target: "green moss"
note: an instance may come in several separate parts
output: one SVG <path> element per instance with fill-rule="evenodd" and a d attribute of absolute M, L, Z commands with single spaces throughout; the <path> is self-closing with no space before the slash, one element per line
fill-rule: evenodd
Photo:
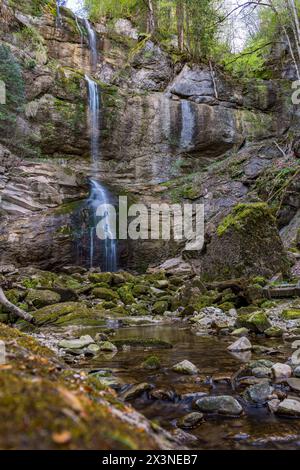
<path fill-rule="evenodd" d="M 104 323 L 104 311 L 97 309 L 89 309 L 84 303 L 78 302 L 66 302 L 44 307 L 31 313 L 37 321 L 37 326 L 56 325 L 55 326 L 73 324 L 86 325 L 100 325 Z"/>
<path fill-rule="evenodd" d="M 124 303 L 126 305 L 130 305 L 134 303 L 135 303 L 135 299 L 132 293 L 132 287 L 134 287 L 130 284 L 126 284 L 118 289 L 117 291 L 119 295 L 119 296 Z"/>
<path fill-rule="evenodd" d="M 287 309 L 289 310 L 284 310 L 281 315 L 284 320 L 299 320 L 300 318 L 300 309 Z"/>
<path fill-rule="evenodd" d="M 149 370 L 157 370 L 161 368 L 161 363 L 160 359 L 156 356 L 149 356 L 142 364 L 142 368 Z"/>
<path fill-rule="evenodd" d="M 28 293 L 26 297 L 26 301 L 28 304 L 38 308 L 41 308 L 45 306 L 59 303 L 61 299 L 61 296 L 55 292 L 47 290 L 37 290 L 31 289 Z"/>
<path fill-rule="evenodd" d="M 248 329 L 257 333 L 262 333 L 266 330 L 268 329 L 272 326 L 265 313 L 261 311 L 256 311 L 258 312 L 247 314 L 239 315 L 236 322 L 236 327 L 239 328 L 244 327 Z"/>
<path fill-rule="evenodd" d="M 108 301 L 117 301 L 119 298 L 118 294 L 114 291 L 111 289 L 109 289 L 101 287 L 97 287 L 92 290 L 92 294 L 94 297 Z"/>
<path fill-rule="evenodd" d="M 162 300 L 158 300 L 160 301 L 155 302 L 152 308 L 152 313 L 154 314 L 161 315 L 165 313 L 168 309 L 169 308 L 169 304 L 168 301 Z"/>
<path fill-rule="evenodd" d="M 269 208 L 266 203 L 260 203 L 246 204 L 242 203 L 244 204 L 239 204 L 233 208 L 231 213 L 226 217 L 223 220 L 219 225 L 217 229 L 217 233 L 219 237 L 222 237 L 227 231 L 232 229 L 238 231 L 249 230 L 249 221 L 254 224 L 256 220 L 260 220 L 265 217 L 269 218 L 273 217 Z"/>
<path fill-rule="evenodd" d="M 109 285 L 111 285 L 113 277 L 114 276 L 110 273 L 90 273 L 89 276 L 89 280 L 94 283 L 105 283 Z"/>

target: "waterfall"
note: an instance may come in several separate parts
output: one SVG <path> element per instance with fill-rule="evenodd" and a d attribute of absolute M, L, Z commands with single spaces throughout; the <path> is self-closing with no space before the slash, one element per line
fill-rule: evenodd
<path fill-rule="evenodd" d="M 195 128 L 195 117 L 193 107 L 191 102 L 187 100 L 181 100 L 181 109 L 182 123 L 180 141 L 180 147 L 186 149 L 190 148 L 193 144 L 193 140 Z"/>
<path fill-rule="evenodd" d="M 85 17 L 84 21 L 86 29 L 88 36 L 89 46 L 91 54 L 91 66 L 93 71 L 95 71 L 97 67 L 98 56 L 97 49 L 97 38 L 95 30 L 92 27 L 88 20 Z"/>
<path fill-rule="evenodd" d="M 91 209 L 93 218 L 90 230 L 90 267 L 94 267 L 96 255 L 96 246 L 98 245 L 102 248 L 103 254 L 102 258 L 103 262 L 102 269 L 106 271 L 113 272 L 117 270 L 117 244 L 114 233 L 111 227 L 111 223 L 109 215 L 108 207 L 110 199 L 110 194 L 104 186 L 92 178 L 90 182 L 91 187 L 90 194 L 88 201 L 88 207 Z M 99 172 L 101 162 L 100 155 L 100 99 L 99 88 L 96 82 L 87 76 L 85 76 L 88 87 L 89 121 L 91 138 L 91 153 L 93 165 L 93 173 Z M 100 205 L 104 208 L 105 218 L 104 241 L 98 239 L 96 231 L 97 219 L 96 213 L 97 209 Z"/>
<path fill-rule="evenodd" d="M 109 215 L 108 207 L 112 197 L 107 188 L 94 178 L 90 178 L 90 194 L 88 199 L 84 205 L 78 220 L 80 229 L 77 246 L 78 258 L 82 250 L 83 258 L 81 261 L 87 264 L 87 257 L 91 268 L 100 265 L 103 271 L 113 272 L 117 270 L 117 243 Z M 92 171 L 94 175 L 100 171 L 101 167 L 100 142 L 100 90 L 98 84 L 88 76 L 86 74 L 85 79 L 87 84 L 88 92 L 89 125 L 90 133 L 90 144 L 92 163 Z M 84 6 L 83 0 L 57 0 L 57 7 L 63 4 L 74 13 L 77 26 L 83 40 L 82 30 L 80 26 L 83 23 L 87 33 L 90 52 L 91 71 L 95 73 L 97 66 L 98 59 L 97 44 L 97 35 L 87 18 L 87 12 Z M 99 206 L 102 206 L 104 214 L 102 222 L 102 227 L 104 227 L 103 240 L 99 239 L 97 235 L 97 225 L 100 220 L 96 214 Z"/>

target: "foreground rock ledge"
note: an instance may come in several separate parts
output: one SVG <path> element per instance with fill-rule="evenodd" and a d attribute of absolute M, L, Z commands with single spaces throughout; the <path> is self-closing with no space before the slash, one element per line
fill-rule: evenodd
<path fill-rule="evenodd" d="M 178 448 L 178 442 L 168 433 L 157 427 L 155 431 L 153 425 L 141 415 L 118 401 L 113 391 L 84 373 L 69 369 L 59 361 L 51 350 L 42 346 L 33 338 L 0 323 L 0 340 L 5 343 L 7 361 L 0 366 L 0 388 L 1 392 L 0 411 L 0 449 L 63 449 L 74 450 L 79 449 L 94 450 L 169 449 Z"/>

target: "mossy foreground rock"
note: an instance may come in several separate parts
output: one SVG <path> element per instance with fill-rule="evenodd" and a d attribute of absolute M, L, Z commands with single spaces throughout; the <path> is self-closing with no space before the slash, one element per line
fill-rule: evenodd
<path fill-rule="evenodd" d="M 54 325 L 70 325 L 74 324 L 85 325 L 98 325 L 104 322 L 103 312 L 98 309 L 89 309 L 84 303 L 76 302 L 66 302 L 44 307 L 32 313 L 37 322 L 37 326 Z"/>
<path fill-rule="evenodd" d="M 259 311 L 254 313 L 248 314 L 243 314 L 238 317 L 236 323 L 236 327 L 240 328 L 244 327 L 256 333 L 262 333 L 271 328 L 271 324 L 268 318 L 264 312 Z"/>
<path fill-rule="evenodd" d="M 112 390 L 103 385 L 95 378 L 83 374 L 79 375 L 67 369 L 49 349 L 40 345 L 35 339 L 16 330 L 0 324 L 0 340 L 5 342 L 9 360 L 0 371 L 0 388 L 1 392 L 0 409 L 0 449 L 41 450 L 74 450 L 78 449 L 91 450 L 101 450 L 172 449 L 175 444 L 167 433 L 154 432 L 149 421 L 136 412 L 129 405 L 124 406 L 116 397 Z"/>
<path fill-rule="evenodd" d="M 217 233 L 213 236 L 211 241 L 208 246 L 202 262 L 202 271 L 206 280 L 221 280 L 246 276 L 261 276 L 270 277 L 276 273 L 281 272 L 285 274 L 289 271 L 289 266 L 279 234 L 276 225 L 275 220 L 267 204 L 263 203 L 256 203 L 254 204 L 240 204 L 234 207 L 231 213 L 223 219 L 217 229 Z"/>

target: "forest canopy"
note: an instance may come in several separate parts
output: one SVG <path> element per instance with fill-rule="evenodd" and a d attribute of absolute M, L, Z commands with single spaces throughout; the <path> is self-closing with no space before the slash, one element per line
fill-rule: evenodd
<path fill-rule="evenodd" d="M 176 47 L 194 61 L 211 61 L 225 65 L 232 73 L 265 77 L 267 73 L 265 69 L 266 61 L 272 48 L 279 42 L 284 43 L 295 65 L 299 78 L 300 46 L 300 27 L 299 22 L 300 0 L 151 0 L 85 0 L 91 20 L 98 20 L 102 17 L 107 17 L 113 20 L 119 18 L 128 18 L 140 29 L 168 44 Z"/>

